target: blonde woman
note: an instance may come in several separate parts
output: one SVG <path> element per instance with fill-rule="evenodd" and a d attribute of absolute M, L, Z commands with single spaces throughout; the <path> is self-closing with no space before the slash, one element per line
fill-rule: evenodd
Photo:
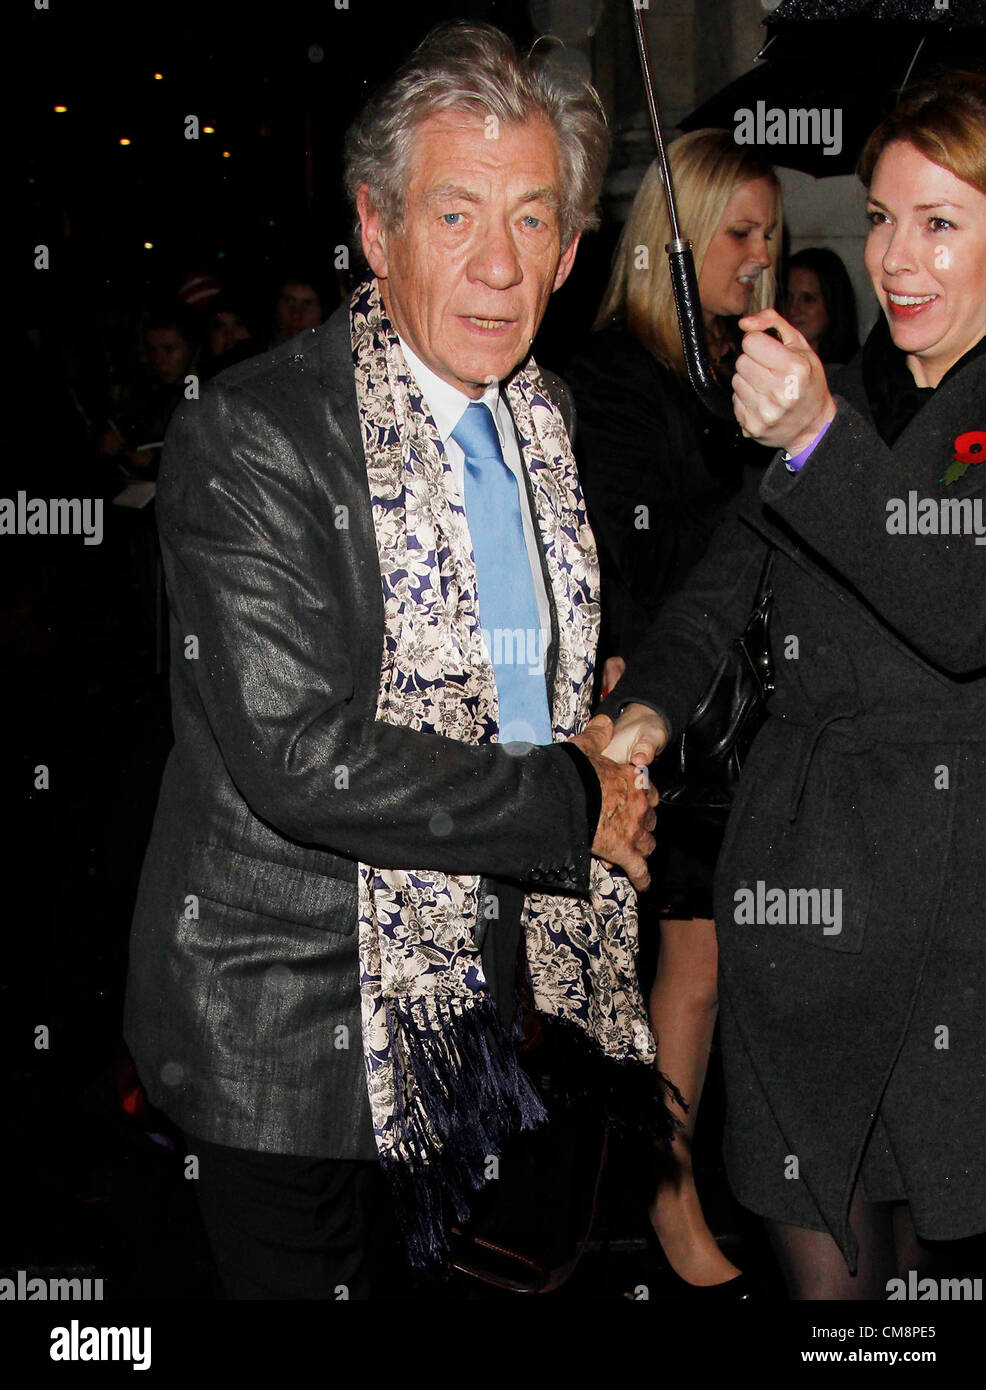
<path fill-rule="evenodd" d="M 713 527 L 741 485 L 745 467 L 766 465 L 770 453 L 743 439 L 737 424 L 716 419 L 701 406 L 687 382 L 665 250 L 670 234 L 659 166 L 655 160 L 644 177 L 617 248 L 611 278 L 590 340 L 567 374 L 576 402 L 578 424 L 575 447 L 603 571 L 603 625 L 599 653 L 604 689 L 611 688 L 664 600 L 679 588 L 706 548 Z M 712 876 L 721 835 L 678 810 L 660 818 L 657 850 L 650 861 L 655 888 L 641 899 L 642 917 L 660 917 L 660 955 L 649 1006 L 663 1072 L 674 1081 L 688 1105 L 681 1132 L 662 1171 L 649 1217 L 681 1292 L 746 1296 L 746 1281 L 718 1246 L 705 1220 L 692 1175 L 691 1142 L 717 1015 L 717 952 L 712 903 Z M 728 387 L 737 347 L 736 319 L 773 304 L 781 215 L 780 188 L 772 169 L 755 154 L 736 145 L 729 131 L 701 130 L 677 140 L 669 152 L 683 232 L 692 240 L 707 342 L 713 366 Z"/>

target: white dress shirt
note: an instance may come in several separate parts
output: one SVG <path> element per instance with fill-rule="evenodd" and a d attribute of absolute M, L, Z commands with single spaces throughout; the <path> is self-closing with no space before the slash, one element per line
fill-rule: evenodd
<path fill-rule="evenodd" d="M 546 670 L 551 634 L 550 608 L 541 565 L 541 541 L 531 513 L 524 472 L 513 419 L 497 384 L 491 384 L 479 399 L 492 412 L 505 462 L 517 481 L 522 522 L 536 601 L 540 631 L 540 652 Z M 434 420 L 451 468 L 456 501 L 464 510 L 464 483 L 465 457 L 462 449 L 451 436 L 472 400 L 439 377 L 416 356 L 402 337 L 398 336 L 404 357 Z M 467 519 L 463 521 L 466 542 L 472 548 Z"/>

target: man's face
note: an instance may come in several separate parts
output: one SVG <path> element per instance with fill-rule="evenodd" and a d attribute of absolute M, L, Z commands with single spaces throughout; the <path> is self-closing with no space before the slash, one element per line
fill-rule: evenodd
<path fill-rule="evenodd" d="M 180 331 L 176 328 L 149 329 L 146 335 L 146 347 L 148 359 L 153 370 L 162 382 L 170 384 L 176 382 L 184 373 L 191 356 L 191 349 Z"/>
<path fill-rule="evenodd" d="M 282 286 L 276 309 L 276 320 L 281 340 L 286 341 L 296 336 L 307 329 L 318 327 L 322 321 L 322 307 L 317 293 L 311 285 L 298 282 L 287 282 Z"/>
<path fill-rule="evenodd" d="M 556 138 L 548 123 L 539 117 L 511 127 L 452 110 L 426 119 L 417 129 L 407 189 L 404 223 L 400 229 L 384 227 L 364 185 L 358 196 L 364 253 L 379 282 L 390 321 L 420 359 L 442 379 L 475 400 L 492 381 L 503 380 L 526 357 L 552 292 L 566 280 L 574 260 L 578 237 L 562 252 L 560 236 L 561 181 Z"/>
<path fill-rule="evenodd" d="M 215 317 L 210 328 L 210 349 L 214 356 L 220 356 L 230 351 L 237 342 L 248 340 L 251 335 L 237 314 L 232 311 L 220 311 Z"/>

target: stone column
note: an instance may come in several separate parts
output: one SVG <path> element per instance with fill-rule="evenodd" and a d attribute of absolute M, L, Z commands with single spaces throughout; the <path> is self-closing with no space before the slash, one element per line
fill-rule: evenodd
<path fill-rule="evenodd" d="M 615 152 L 603 194 L 609 216 L 624 221 L 632 199 L 650 162 L 656 157 L 656 147 L 650 124 L 634 33 L 630 0 L 612 0 L 607 8 L 606 25 L 601 27 L 598 47 L 606 45 L 599 66 L 606 62 L 612 73 L 612 116 Z M 647 39 L 653 78 L 667 140 L 674 137 L 676 122 L 694 107 L 694 80 L 695 0 L 637 0 Z"/>

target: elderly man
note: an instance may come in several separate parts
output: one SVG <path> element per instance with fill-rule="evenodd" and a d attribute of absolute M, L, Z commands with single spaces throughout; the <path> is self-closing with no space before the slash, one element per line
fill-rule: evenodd
<path fill-rule="evenodd" d="M 591 88 L 555 90 L 494 28 L 456 24 L 433 32 L 349 134 L 348 177 L 371 275 L 323 327 L 219 375 L 170 429 L 157 504 L 172 616 L 174 747 L 165 774 L 135 914 L 124 1031 L 150 1098 L 182 1127 L 199 1162 L 198 1201 L 230 1296 L 328 1298 L 366 1295 L 366 1179 L 375 1159 L 390 1179 L 411 1259 L 422 1267 L 443 1257 L 446 1230 L 510 1134 L 545 1117 L 509 1037 L 519 940 L 534 1007 L 583 1035 L 602 1057 L 646 1071 L 655 1054 L 634 974 L 634 888 L 646 887 L 656 796 L 637 771 L 602 756 L 611 725 L 600 720 L 586 734 L 598 618 L 598 568 L 562 414 L 564 388 L 543 378 L 528 353 L 550 295 L 570 273 L 581 229 L 590 223 L 607 155 L 606 126 Z"/>

